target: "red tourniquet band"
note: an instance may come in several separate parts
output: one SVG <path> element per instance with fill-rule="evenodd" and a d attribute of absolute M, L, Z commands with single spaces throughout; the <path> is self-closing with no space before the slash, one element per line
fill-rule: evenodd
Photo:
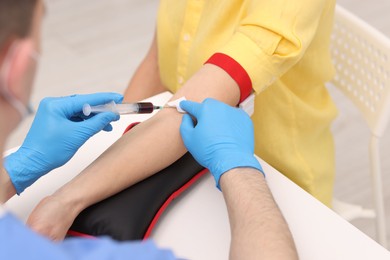
<path fill-rule="evenodd" d="M 252 83 L 250 78 L 248 74 L 244 68 L 235 60 L 229 56 L 225 54 L 221 53 L 214 53 L 205 63 L 207 63 L 215 65 L 221 68 L 225 71 L 235 80 L 238 85 L 240 89 L 240 103 L 246 99 L 250 95 L 252 91 Z"/>

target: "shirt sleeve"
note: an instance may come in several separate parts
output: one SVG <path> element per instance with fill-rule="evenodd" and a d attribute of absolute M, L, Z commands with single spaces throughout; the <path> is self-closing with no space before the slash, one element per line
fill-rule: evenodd
<path fill-rule="evenodd" d="M 56 259 L 60 260 L 65 259 L 71 259 L 68 254 L 61 251 L 56 244 L 41 236 L 40 236 L 28 228 L 10 213 L 7 213 L 0 218 L 0 259 Z"/>
<path fill-rule="evenodd" d="M 300 60 L 303 55 L 310 44 L 315 35 L 322 16 L 325 10 L 327 0 L 300 0 L 294 1 L 278 0 L 268 1 L 261 0 L 257 1 L 251 1 L 247 8 L 248 13 L 242 20 L 233 37 L 206 62 L 219 66 L 235 79 L 245 79 L 245 76 L 237 76 L 237 74 L 248 74 L 251 86 L 258 93 L 271 84 L 279 77 Z M 228 66 L 235 67 L 233 75 L 226 70 L 223 56 L 227 56 L 236 61 Z M 243 89 L 248 92 L 248 81 L 237 81 L 242 93 Z"/>
<path fill-rule="evenodd" d="M 141 259 L 145 260 L 158 259 L 167 260 L 176 259 L 171 250 L 164 250 L 159 248 L 150 240 L 143 242 L 117 242 L 108 238 L 86 239 L 79 238 L 66 240 L 61 243 L 55 243 L 37 234 L 31 230 L 9 213 L 0 216 L 0 259 L 55 259 L 59 260 L 66 259 L 95 259 L 99 260 L 106 259 Z"/>
<path fill-rule="evenodd" d="M 59 245 L 63 252 L 67 252 L 71 257 L 71 259 L 79 259 L 81 255 L 85 259 L 96 259 L 100 260 L 105 259 L 109 260 L 114 259 L 133 259 L 152 260 L 156 259 L 167 260 L 172 260 L 176 259 L 172 251 L 167 249 L 159 249 L 152 240 L 141 241 L 121 242 L 114 241 L 107 237 L 102 237 L 96 239 L 74 238 L 65 240 L 64 242 Z"/>

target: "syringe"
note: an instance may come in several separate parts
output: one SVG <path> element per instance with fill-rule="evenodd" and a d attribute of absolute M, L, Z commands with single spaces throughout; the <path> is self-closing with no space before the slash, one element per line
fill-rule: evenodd
<path fill-rule="evenodd" d="M 85 104 L 83 107 L 83 114 L 88 117 L 91 113 L 112 112 L 122 115 L 125 114 L 140 114 L 151 113 L 156 109 L 161 109 L 164 107 L 162 106 L 158 106 L 152 105 L 154 104 L 150 102 L 146 102 L 126 103 L 118 104 L 113 101 L 103 105 L 92 106 L 89 104 Z"/>

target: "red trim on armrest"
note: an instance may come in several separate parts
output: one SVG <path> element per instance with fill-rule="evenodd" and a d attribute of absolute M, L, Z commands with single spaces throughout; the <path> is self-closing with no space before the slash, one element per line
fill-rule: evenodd
<path fill-rule="evenodd" d="M 91 239 L 97 239 L 97 237 L 83 233 L 71 230 L 68 230 L 67 235 L 78 237 L 88 238 Z"/>
<path fill-rule="evenodd" d="M 205 63 L 213 64 L 223 69 L 235 80 L 238 85 L 240 89 L 240 103 L 246 99 L 250 95 L 252 91 L 252 83 L 250 78 L 248 74 L 244 68 L 235 60 L 229 56 L 225 54 L 221 53 L 214 53 Z"/>
<path fill-rule="evenodd" d="M 171 194 L 161 206 L 157 212 L 148 226 L 146 233 L 145 233 L 143 238 L 144 240 L 150 237 L 151 234 L 155 226 L 160 218 L 164 212 L 168 207 L 172 201 L 178 197 L 186 190 L 190 187 L 202 176 L 208 172 L 208 169 L 203 169 L 203 170 L 199 172 L 195 175 L 186 183 L 177 190 Z M 88 238 L 96 239 L 97 237 L 83 233 L 72 230 L 68 230 L 67 234 L 71 236 L 81 237 Z M 136 122 L 131 124 L 125 129 L 125 130 L 123 134 L 127 133 L 130 130 L 140 122 Z"/>
<path fill-rule="evenodd" d="M 204 169 L 198 173 L 193 177 L 190 180 L 177 190 L 171 194 L 159 209 L 153 218 L 149 225 L 145 234 L 144 235 L 143 240 L 145 240 L 149 238 L 155 226 L 160 218 L 164 212 L 168 207 L 172 201 L 178 197 L 186 190 L 194 184 L 197 180 L 208 172 L 208 169 Z M 67 234 L 71 236 L 88 238 L 93 239 L 97 239 L 97 237 L 83 233 L 71 230 L 68 230 Z"/>
<path fill-rule="evenodd" d="M 159 219 L 162 215 L 163 213 L 174 199 L 178 197 L 186 190 L 190 187 L 202 176 L 208 172 L 208 169 L 204 169 L 198 173 L 191 178 L 190 180 L 177 190 L 171 194 L 159 209 L 155 215 L 153 219 L 149 225 L 147 230 L 143 238 L 144 240 L 149 238 L 153 230 Z"/>
<path fill-rule="evenodd" d="M 131 123 L 131 124 L 127 126 L 122 135 L 123 135 L 133 128 L 134 127 L 140 123 L 141 122 L 135 122 Z"/>
<path fill-rule="evenodd" d="M 190 180 L 177 190 L 171 194 L 159 209 L 153 218 L 143 238 L 144 240 L 150 237 L 152 231 L 163 213 L 173 200 L 178 197 L 193 184 L 202 176 L 206 173 L 208 172 L 208 169 L 204 169 L 191 178 Z M 130 130 L 140 122 L 136 122 L 131 124 L 125 129 L 125 130 L 123 134 L 127 133 Z"/>

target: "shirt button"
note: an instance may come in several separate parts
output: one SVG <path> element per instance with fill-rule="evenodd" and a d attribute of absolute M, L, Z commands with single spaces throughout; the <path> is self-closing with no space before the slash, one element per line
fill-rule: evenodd
<path fill-rule="evenodd" d="M 272 78 L 270 79 L 268 84 L 271 85 L 273 83 L 275 83 L 273 82 L 277 79 L 276 76 L 272 76 Z"/>
<path fill-rule="evenodd" d="M 179 75 L 178 82 L 179 84 L 183 84 L 184 80 L 184 78 L 180 76 Z"/>
<path fill-rule="evenodd" d="M 191 38 L 190 34 L 187 33 L 183 35 L 183 40 L 185 41 L 189 41 Z"/>

